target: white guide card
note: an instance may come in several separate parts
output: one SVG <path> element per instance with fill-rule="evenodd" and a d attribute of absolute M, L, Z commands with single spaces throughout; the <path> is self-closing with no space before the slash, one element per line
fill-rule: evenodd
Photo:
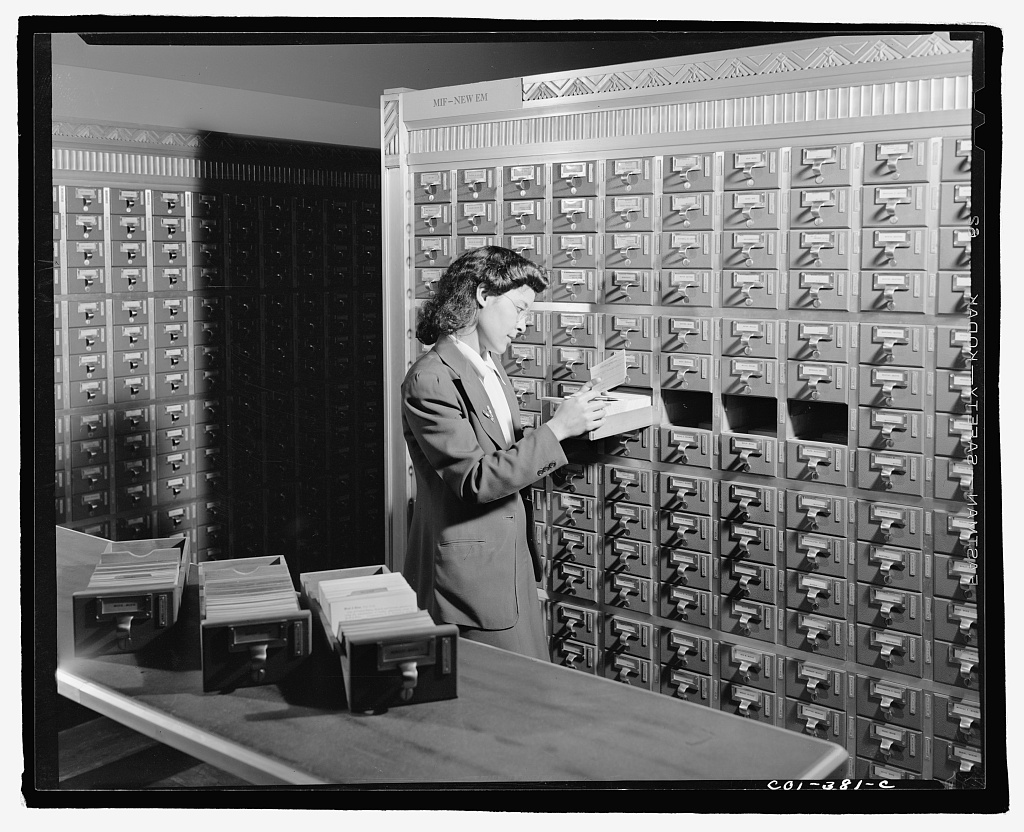
<path fill-rule="evenodd" d="M 607 391 L 626 381 L 627 376 L 626 369 L 626 359 L 625 350 L 613 353 L 607 358 L 591 368 L 591 379 L 600 378 L 600 383 L 593 389 L 603 392 Z"/>

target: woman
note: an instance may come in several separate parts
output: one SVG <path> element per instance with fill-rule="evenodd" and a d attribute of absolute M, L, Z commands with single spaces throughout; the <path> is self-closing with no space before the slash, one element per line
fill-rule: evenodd
<path fill-rule="evenodd" d="M 516 398 L 499 359 L 513 339 L 524 331 L 527 313 L 548 281 L 542 269 L 509 249 L 490 246 L 468 251 L 449 266 L 437 284 L 436 294 L 422 306 L 416 338 L 434 347 L 410 368 L 402 385 L 403 428 L 416 476 L 416 496 L 403 571 L 423 608 L 429 610 L 436 621 L 457 624 L 463 637 L 549 661 L 545 630 L 536 590 L 542 564 L 533 544 L 529 486 L 567 462 L 560 441 L 600 427 L 604 420 L 604 405 L 594 400 L 593 381 L 561 403 L 551 419 L 524 437 Z"/>

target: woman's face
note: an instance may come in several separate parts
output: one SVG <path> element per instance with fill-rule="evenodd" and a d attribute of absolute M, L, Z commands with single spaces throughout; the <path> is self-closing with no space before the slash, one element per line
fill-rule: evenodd
<path fill-rule="evenodd" d="M 535 301 L 535 293 L 529 286 L 521 285 L 501 295 L 484 296 L 484 288 L 478 287 L 478 299 L 481 304 L 476 326 L 480 348 L 497 355 L 504 354 L 512 340 L 525 330 L 527 314 Z"/>

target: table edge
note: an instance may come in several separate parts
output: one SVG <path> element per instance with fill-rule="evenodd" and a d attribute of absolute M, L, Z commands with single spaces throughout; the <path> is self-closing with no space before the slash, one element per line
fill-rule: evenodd
<path fill-rule="evenodd" d="M 55 674 L 58 693 L 157 741 L 195 757 L 256 785 L 329 785 L 329 783 L 236 743 L 216 736 L 64 669 L 58 668 Z"/>

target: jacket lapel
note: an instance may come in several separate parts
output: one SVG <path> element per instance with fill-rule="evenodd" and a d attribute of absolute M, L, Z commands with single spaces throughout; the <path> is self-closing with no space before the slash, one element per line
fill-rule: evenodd
<path fill-rule="evenodd" d="M 487 394 L 475 370 L 458 348 L 448 337 L 444 336 L 435 344 L 434 349 L 445 364 L 455 372 L 457 385 L 461 386 L 471 410 L 476 414 L 484 430 L 498 448 L 504 449 L 508 448 Z"/>
<path fill-rule="evenodd" d="M 502 383 L 502 389 L 509 406 L 512 417 L 514 438 L 517 440 L 523 437 L 523 431 L 521 421 L 521 414 L 516 395 L 499 357 L 494 362 Z"/>

